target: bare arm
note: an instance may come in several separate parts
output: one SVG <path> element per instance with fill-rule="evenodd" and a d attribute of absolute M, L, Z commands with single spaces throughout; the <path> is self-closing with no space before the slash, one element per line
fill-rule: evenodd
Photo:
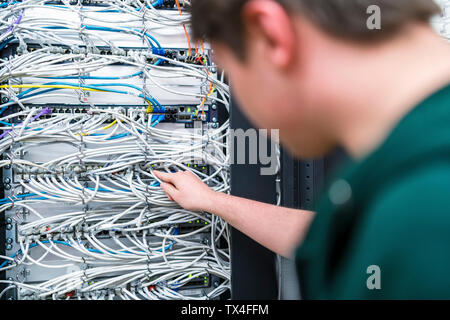
<path fill-rule="evenodd" d="M 221 217 L 231 225 L 270 250 L 286 257 L 291 258 L 296 247 L 303 239 L 314 217 L 314 212 L 280 207 L 216 192 L 203 183 L 197 176 L 190 172 L 166 173 L 154 171 L 155 176 L 164 182 L 160 185 L 171 200 L 175 201 L 187 210 L 196 211 L 205 211 Z"/>

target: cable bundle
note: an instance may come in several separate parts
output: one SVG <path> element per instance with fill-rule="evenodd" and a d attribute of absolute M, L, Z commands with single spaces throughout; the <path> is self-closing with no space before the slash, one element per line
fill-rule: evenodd
<path fill-rule="evenodd" d="M 0 94 L 3 98 L 0 104 L 0 149 L 5 159 L 0 161 L 0 167 L 11 174 L 5 198 L 0 200 L 0 211 L 6 213 L 8 225 L 16 229 L 13 254 L 0 257 L 0 270 L 16 276 L 0 282 L 9 285 L 0 293 L 0 297 L 17 288 L 20 299 L 217 299 L 230 289 L 229 227 L 225 222 L 207 213 L 186 211 L 167 198 L 153 173 L 154 169 L 170 172 L 190 170 L 217 192 L 229 192 L 228 120 L 221 125 L 207 117 L 212 105 L 229 109 L 229 87 L 224 82 L 224 75 L 219 76 L 205 49 L 192 53 L 190 41 L 188 50 L 163 48 L 154 34 L 182 34 L 189 17 L 180 10 L 158 10 L 165 4 L 160 1 L 116 1 L 98 2 L 96 6 L 50 1 L 27 0 L 0 3 L 0 49 L 15 45 L 17 53 L 0 61 Z M 182 107 L 191 110 L 188 118 L 201 124 L 201 130 L 188 129 L 183 122 L 167 121 L 180 107 L 161 102 L 169 99 L 186 101 Z M 74 20 L 35 15 L 41 9 L 75 15 Z M 124 37 L 137 44 L 133 48 L 121 46 L 117 37 Z M 187 0 L 177 5 L 188 5 Z"/>

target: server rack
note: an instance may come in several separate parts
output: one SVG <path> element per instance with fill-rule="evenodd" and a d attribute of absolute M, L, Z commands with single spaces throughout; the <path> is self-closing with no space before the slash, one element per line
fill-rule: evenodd
<path fill-rule="evenodd" d="M 231 235 L 232 291 L 232 299 L 276 299 L 278 294 L 277 289 L 275 266 L 275 254 L 257 243 L 240 232 L 236 229 L 232 229 Z M 275 204 L 276 200 L 276 185 L 275 176 L 264 176 L 260 175 L 261 164 L 235 164 L 231 166 L 231 194 L 236 196 L 243 197 L 258 201 Z M 244 131 L 253 128 L 251 124 L 241 112 L 237 103 L 233 102 L 230 109 L 230 124 L 232 129 L 243 129 Z M 250 152 L 247 147 L 246 153 Z"/>
<path fill-rule="evenodd" d="M 176 125 L 179 127 L 184 126 L 183 130 L 191 130 L 198 129 L 197 125 L 201 122 L 204 123 L 199 125 L 205 129 L 205 123 L 207 123 L 208 128 L 216 129 L 221 127 L 228 118 L 228 114 L 225 105 L 220 103 L 216 104 L 205 101 L 203 110 L 204 110 L 205 119 L 198 117 L 196 121 L 190 121 L 186 120 L 184 113 L 191 112 L 190 108 L 197 105 L 197 101 L 195 104 L 187 103 L 185 104 L 183 99 L 182 104 L 178 104 L 176 97 L 170 97 L 162 103 L 171 111 L 177 107 L 182 107 L 184 109 L 176 113 L 179 117 L 175 121 L 175 114 L 168 114 L 171 118 L 166 118 L 167 122 L 165 125 Z M 178 59 L 181 56 L 185 56 L 187 52 L 187 48 L 185 48 L 184 36 L 180 37 L 170 35 L 172 36 L 163 39 L 165 42 L 170 43 L 165 45 L 166 53 L 170 59 L 170 57 Z M 6 225 L 5 220 L 6 212 L 0 212 L 0 255 L 11 255 L 16 252 L 16 247 L 5 250 L 6 243 L 6 239 L 10 239 L 14 238 L 15 227 L 11 230 L 6 230 Z M 220 285 L 219 280 L 217 280 L 213 274 L 207 274 L 208 278 L 204 276 L 205 282 L 203 282 L 203 277 L 200 279 L 194 279 L 200 277 L 194 275 L 193 279 L 195 284 L 186 289 L 192 291 L 198 291 L 202 290 L 204 295 L 208 294 L 207 290 L 212 290 Z M 121 49 L 125 50 L 127 54 L 131 51 L 135 51 L 142 50 L 142 46 L 146 47 L 139 40 L 125 38 L 126 42 L 122 42 Z M 114 99 L 109 99 L 114 102 L 111 107 L 120 107 L 124 106 L 128 109 L 148 107 L 146 104 L 140 105 L 141 101 L 137 101 L 135 105 L 131 105 L 128 101 L 118 101 Z M 10 43 L 2 50 L 0 50 L 0 54 L 3 57 L 10 57 L 16 53 L 17 43 Z M 1 176 L 3 170 L 0 170 L 0 192 L 2 193 L 4 198 L 10 194 L 5 187 L 8 184 L 3 180 L 7 178 L 9 173 L 5 173 L 4 177 Z M 80 107 L 85 106 L 76 102 L 67 102 L 68 108 L 74 112 L 80 113 L 86 111 Z M 206 67 L 210 66 L 211 61 L 209 58 L 209 46 L 205 43 L 205 61 L 202 60 L 202 64 Z M 96 48 L 99 50 L 101 55 L 112 55 L 113 53 L 110 47 L 97 46 Z M 178 15 L 178 12 L 175 7 L 174 0 L 170 5 L 170 1 L 162 7 L 166 10 L 173 11 L 173 15 Z M 13 274 L 9 271 L 0 273 L 0 279 L 4 279 L 7 277 L 16 277 L 16 274 Z M 59 48 L 66 50 L 65 55 L 72 49 L 59 43 L 54 45 Z M 211 243 L 206 235 L 204 239 L 197 239 L 201 236 L 196 235 L 197 240 L 205 244 Z M 87 6 L 97 6 L 97 1 L 83 2 Z M 7 292 L 10 298 L 15 299 L 21 297 L 12 292 Z M 186 223 L 194 222 L 192 226 L 187 226 L 188 228 L 193 227 L 200 227 L 198 220 L 196 224 L 194 220 Z M 36 43 L 27 43 L 27 47 L 35 50 Z M 51 103 L 44 102 L 37 107 L 44 107 L 47 105 L 54 107 Z M 216 71 L 211 68 L 212 77 L 217 77 Z M 56 105 L 56 109 L 66 105 L 66 103 L 61 103 Z M 37 274 L 42 276 L 42 273 L 31 270 L 32 275 Z M 120 68 L 119 64 L 115 64 L 112 68 Z M 188 86 L 190 82 L 183 82 L 183 86 Z M 190 59 L 192 63 L 200 63 L 196 60 Z M 2 291 L 4 286 L 0 283 L 0 292 Z M 87 52 L 92 48 L 86 46 Z M 202 169 L 209 170 L 209 166 Z M 6 159 L 6 154 L 1 156 Z M 106 109 L 110 105 L 104 105 Z M 47 154 L 52 154 L 52 152 L 47 152 Z M 90 210 L 87 206 L 85 210 Z M 173 119 L 173 122 L 167 123 Z M 156 54 L 161 55 L 161 52 L 160 52 Z M 80 81 L 80 77 L 76 80 Z M 0 263 L 4 263 L 3 259 Z M 144 19 L 142 24 L 145 24 Z M 7 100 L 2 102 L 7 103 Z M 228 293 L 223 294 L 228 296 Z M 130 99 L 128 96 L 126 100 Z M 77 110 L 83 110 L 79 112 Z M 85 185 L 84 187 L 89 187 Z"/>
<path fill-rule="evenodd" d="M 233 195 L 271 204 L 276 204 L 277 192 L 281 193 L 281 206 L 298 209 L 313 210 L 314 206 L 327 182 L 348 157 L 342 150 L 336 150 L 326 157 L 310 160 L 297 160 L 286 151 L 282 149 L 281 156 L 281 166 L 279 176 L 261 176 L 260 171 L 262 164 L 236 164 L 231 166 L 231 191 Z M 231 241 L 232 279 L 232 299 L 300 299 L 301 295 L 295 269 L 295 262 L 281 257 L 266 249 L 237 230 L 233 229 Z M 249 129 L 254 129 L 239 107 L 238 103 L 234 101 L 231 108 L 230 120 L 232 129 L 241 129 L 245 131 Z M 277 190 L 277 178 L 279 185 L 279 190 Z M 250 152 L 247 147 L 246 152 Z"/>

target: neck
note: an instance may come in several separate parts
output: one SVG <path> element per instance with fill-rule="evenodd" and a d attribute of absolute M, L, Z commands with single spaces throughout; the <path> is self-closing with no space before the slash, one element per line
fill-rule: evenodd
<path fill-rule="evenodd" d="M 351 81 L 360 80 L 357 82 L 340 84 L 339 96 L 349 97 L 340 101 L 341 110 L 346 110 L 332 119 L 336 125 L 336 134 L 338 141 L 347 151 L 351 156 L 357 159 L 364 157 L 377 148 L 401 119 L 417 105 L 427 97 L 450 82 L 450 46 L 426 26 L 414 26 L 406 35 L 374 49 L 364 49 L 348 60 L 352 62 L 340 75 L 347 73 L 346 78 Z M 363 72 L 362 76 L 358 77 L 351 72 L 358 73 Z"/>

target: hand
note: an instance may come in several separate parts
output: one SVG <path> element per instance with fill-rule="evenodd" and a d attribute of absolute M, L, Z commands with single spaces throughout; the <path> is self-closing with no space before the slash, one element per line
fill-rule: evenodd
<path fill-rule="evenodd" d="M 213 197 L 217 193 L 211 189 L 198 177 L 192 172 L 188 171 L 173 173 L 168 173 L 154 170 L 153 173 L 156 177 L 162 181 L 161 187 L 165 192 L 170 200 L 174 201 L 187 210 L 194 211 L 207 211 L 213 201 Z"/>

